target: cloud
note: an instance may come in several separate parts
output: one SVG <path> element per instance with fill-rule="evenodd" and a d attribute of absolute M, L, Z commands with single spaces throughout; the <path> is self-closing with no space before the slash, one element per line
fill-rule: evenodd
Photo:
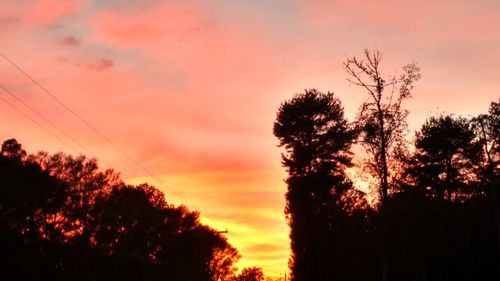
<path fill-rule="evenodd" d="M 90 70 L 101 71 L 111 68 L 114 66 L 114 61 L 108 58 L 102 58 L 98 60 L 99 61 L 88 63 L 77 63 L 78 66 L 83 66 Z"/>
<path fill-rule="evenodd" d="M 56 58 L 56 61 L 59 63 L 66 63 L 70 61 L 70 58 L 67 57 L 62 55 L 58 55 Z"/>
<path fill-rule="evenodd" d="M 81 38 L 78 38 L 72 35 L 71 35 L 63 38 L 59 43 L 62 45 L 69 46 L 73 47 L 78 46 L 81 44 Z"/>
<path fill-rule="evenodd" d="M 249 245 L 246 250 L 250 252 L 262 252 L 267 253 L 278 252 L 282 252 L 284 248 L 287 248 L 287 246 L 280 245 L 268 243 L 257 243 L 255 244 Z"/>
<path fill-rule="evenodd" d="M 81 0 L 67 0 L 63 1 L 53 0 L 37 0 L 35 4 L 30 7 L 26 14 L 26 20 L 33 23 L 40 25 L 47 26 L 55 23 L 63 17 L 74 14 L 80 11 L 81 6 L 84 2 Z"/>
<path fill-rule="evenodd" d="M 109 10 L 99 13 L 90 23 L 94 28 L 96 39 L 108 42 L 116 46 L 122 47 L 149 48 L 155 45 L 161 45 L 165 43 L 173 43 L 181 41 L 189 34 L 199 29 L 203 24 L 202 16 L 199 10 L 194 7 L 179 7 L 175 6 L 158 7 L 158 9 L 145 11 L 141 13 L 132 13 L 119 10 Z"/>
<path fill-rule="evenodd" d="M 83 67 L 89 70 L 98 71 L 100 71 L 108 69 L 113 67 L 115 62 L 111 59 L 107 58 L 101 58 L 101 59 L 89 62 L 83 61 L 79 61 L 79 60 L 69 56 L 63 55 L 57 55 L 55 59 L 58 63 L 62 64 L 66 64 L 75 65 L 79 67 Z"/>
<path fill-rule="evenodd" d="M 97 62 L 96 66 L 95 66 L 97 70 L 101 70 L 113 67 L 114 63 L 113 60 L 105 58 L 102 58 Z"/>

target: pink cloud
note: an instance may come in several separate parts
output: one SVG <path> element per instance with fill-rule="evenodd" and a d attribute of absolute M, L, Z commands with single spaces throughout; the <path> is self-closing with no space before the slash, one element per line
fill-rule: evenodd
<path fill-rule="evenodd" d="M 102 58 L 98 60 L 99 61 L 89 63 L 81 64 L 83 66 L 91 70 L 95 70 L 99 71 L 111 68 L 114 64 L 113 60 L 106 58 Z"/>
<path fill-rule="evenodd" d="M 27 12 L 26 16 L 26 20 L 33 23 L 41 25 L 50 25 L 54 23 L 62 17 L 73 14 L 79 11 L 82 4 L 82 0 L 67 0 L 63 1 L 53 0 L 36 0 L 34 4 L 30 8 Z"/>
<path fill-rule="evenodd" d="M 113 45 L 121 48 L 125 47 L 140 48 L 149 48 L 156 44 L 160 44 L 166 42 L 177 42 L 183 39 L 186 34 L 190 33 L 199 26 L 200 15 L 198 10 L 192 7 L 185 7 L 179 8 L 175 7 L 164 7 L 157 10 L 151 10 L 141 13 L 129 13 L 117 10 L 111 10 L 100 13 L 92 23 L 95 32 L 95 40 L 107 42 Z"/>
<path fill-rule="evenodd" d="M 183 142 L 178 140 L 169 141 L 156 139 L 158 140 L 152 142 L 151 140 L 139 138 L 141 140 L 139 144 L 134 144 L 132 148 L 136 153 L 135 155 L 140 162 L 144 163 L 156 172 L 161 173 L 165 171 L 185 173 L 195 173 L 200 171 L 215 172 L 231 172 L 254 171 L 262 168 L 266 166 L 262 161 L 262 158 L 252 153 L 238 151 L 239 149 L 217 145 L 213 147 L 201 147 L 195 143 L 200 140 L 195 139 Z M 207 179 L 207 185 L 212 181 L 215 183 L 221 183 L 221 180 L 211 179 Z M 241 178 L 236 178 L 235 182 L 241 181 Z M 224 181 L 228 180 L 226 175 Z"/>
<path fill-rule="evenodd" d="M 120 105 L 121 110 L 131 113 L 137 111 L 138 105 L 148 107 L 148 112 L 142 112 L 151 120 L 162 120 L 157 124 L 139 125 L 152 128 L 160 126 L 168 127 L 179 140 L 174 149 L 165 148 L 166 158 L 154 157 L 151 162 L 163 163 L 164 170 L 193 170 L 197 169 L 220 170 L 252 169 L 269 165 L 258 158 L 240 150 L 242 146 L 260 146 L 273 148 L 272 135 L 267 136 L 270 129 L 262 126 L 262 119 L 258 113 L 263 100 L 274 100 L 267 105 L 274 109 L 279 103 L 274 95 L 266 95 L 261 86 L 268 87 L 279 84 L 287 72 L 292 73 L 286 63 L 278 63 L 287 52 L 277 55 L 266 43 L 266 35 L 248 26 L 238 26 L 220 25 L 216 23 L 206 25 L 208 17 L 195 7 L 176 8 L 150 11 L 138 14 L 115 10 L 100 14 L 95 22 L 95 32 L 89 41 L 110 46 L 124 52 L 137 51 L 150 62 L 147 69 L 163 68 L 161 63 L 165 63 L 177 70 L 181 75 L 184 88 L 180 91 L 160 89 L 139 90 L 143 94 L 158 92 L 154 97 L 155 103 L 150 102 L 153 96 Z M 173 154 L 185 159 L 181 162 L 168 161 L 170 150 L 185 151 L 185 155 Z M 166 76 L 162 81 L 163 85 L 179 82 Z M 120 92 L 124 96 L 128 96 L 132 93 L 128 90 Z M 218 154 L 206 154 L 211 150 L 218 150 Z M 272 118 L 266 118 L 265 122 L 272 123 Z M 267 138 L 263 139 L 258 134 L 266 134 Z M 168 103 L 168 111 L 163 108 Z M 128 79 L 116 78 L 121 81 Z"/>
<path fill-rule="evenodd" d="M 59 41 L 59 42 L 61 45 L 73 47 L 78 46 L 81 44 L 81 38 L 78 38 L 72 35 L 64 37 L 62 40 Z"/>

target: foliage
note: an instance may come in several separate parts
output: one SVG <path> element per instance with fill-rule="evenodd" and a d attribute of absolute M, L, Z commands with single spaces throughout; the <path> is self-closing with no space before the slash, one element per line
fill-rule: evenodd
<path fill-rule="evenodd" d="M 235 277 L 232 281 L 264 281 L 264 275 L 262 269 L 261 269 L 257 267 L 252 267 L 248 268 L 244 268 L 240 274 Z"/>
<path fill-rule="evenodd" d="M 344 119 L 339 101 L 330 94 L 323 94 L 315 90 L 309 90 L 280 105 L 273 130 L 285 152 L 282 156 L 282 164 L 288 172 L 285 212 L 290 226 L 291 250 L 290 265 L 292 281 L 318 280 L 497 280 L 500 276 L 500 219 L 498 193 L 498 157 L 500 104 L 493 102 L 488 113 L 471 119 L 449 115 L 431 117 L 416 134 L 413 153 L 396 139 L 402 137 L 406 114 L 402 111 L 391 116 L 383 115 L 386 137 L 393 150 L 405 151 L 405 159 L 399 159 L 400 180 L 391 182 L 391 194 L 375 210 L 366 204 L 366 195 L 356 190 L 345 173 L 345 168 L 352 166 L 350 146 L 356 136 L 355 129 Z M 361 126 L 361 141 L 375 141 L 372 152 L 378 151 L 376 158 L 381 159 L 381 135 L 377 133 L 377 114 L 358 119 L 358 124 L 374 124 L 371 131 Z M 408 74 L 406 90 L 398 92 L 402 99 L 409 97 L 410 81 L 416 80 L 417 76 Z M 371 75 L 370 66 L 376 68 L 381 57 L 367 53 L 372 64 L 363 71 Z M 402 110 L 384 105 L 383 110 Z M 376 79 L 372 81 L 383 86 L 385 82 Z M 365 66 L 365 62 L 355 61 L 358 66 Z M 382 162 L 372 162 L 379 169 Z M 375 116 L 374 122 L 364 122 Z M 374 104 L 367 104 L 365 110 Z M 329 136 L 326 132 L 336 132 Z M 396 124 L 389 128 L 387 124 Z"/>
<path fill-rule="evenodd" d="M 345 168 L 352 166 L 350 147 L 356 135 L 355 131 L 351 129 L 346 119 L 340 101 L 330 93 L 325 94 L 313 89 L 296 95 L 290 100 L 285 102 L 280 106 L 274 125 L 274 134 L 278 139 L 281 146 L 285 148 L 286 153 L 282 154 L 282 162 L 289 174 L 287 180 L 288 190 L 286 194 L 286 206 L 285 211 L 291 230 L 290 234 L 292 255 L 290 261 L 290 266 L 292 270 L 292 280 L 331 280 L 332 274 L 332 269 L 341 269 L 338 263 L 332 263 L 333 257 L 345 243 L 342 233 L 337 233 L 343 224 L 349 224 L 345 219 L 351 215 L 352 198 L 361 199 L 351 192 L 352 184 L 345 175 Z"/>
<path fill-rule="evenodd" d="M 309 89 L 280 105 L 273 131 L 279 141 L 279 145 L 285 148 L 286 153 L 282 155 L 282 162 L 291 176 L 303 176 L 315 173 L 342 173 L 344 167 L 351 165 L 351 154 L 348 149 L 354 136 L 354 131 L 350 130 L 347 122 L 343 117 L 344 112 L 340 102 L 332 93 L 325 94 L 313 89 Z"/>
<path fill-rule="evenodd" d="M 217 281 L 228 280 L 234 275 L 234 264 L 240 256 L 224 237 L 199 222 L 198 213 L 189 211 L 185 206 L 175 207 L 167 203 L 163 194 L 157 189 L 146 184 L 135 186 L 124 184 L 116 173 L 110 170 L 102 172 L 98 169 L 97 161 L 82 156 L 74 157 L 60 153 L 52 155 L 45 153 L 27 155 L 18 142 L 13 139 L 4 142 L 0 157 L 0 242 L 2 248 L 1 259 L 6 262 L 0 264 L 0 279 L 43 280 L 209 280 Z"/>
<path fill-rule="evenodd" d="M 469 121 L 465 118 L 448 116 L 431 117 L 416 134 L 415 146 L 416 150 L 409 173 L 413 175 L 414 179 L 419 186 L 425 187 L 428 191 L 432 191 L 436 197 L 443 198 L 446 193 L 447 200 L 458 199 L 458 194 L 464 194 L 479 193 L 476 187 L 478 183 L 477 170 L 481 162 L 481 143 L 476 141 L 476 137 Z M 457 193 L 458 189 L 462 192 Z"/>
<path fill-rule="evenodd" d="M 484 172 L 490 174 L 486 177 L 491 177 L 493 174 L 500 175 L 500 101 L 498 102 L 492 102 L 489 109 L 489 114 L 481 114 L 472 120 L 475 132 L 483 148 L 483 152 L 485 161 L 484 166 Z"/>

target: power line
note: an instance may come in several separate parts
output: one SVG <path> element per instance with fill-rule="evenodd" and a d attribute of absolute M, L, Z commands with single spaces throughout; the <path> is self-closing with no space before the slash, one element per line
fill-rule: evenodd
<path fill-rule="evenodd" d="M 37 110 L 33 107 L 28 104 L 20 98 L 7 88 L 1 84 L 0 83 L 0 88 L 1 88 L 10 95 L 38 116 L 67 138 L 69 139 L 76 144 L 85 151 L 90 154 L 93 155 L 93 153 L 75 139 L 69 135 L 63 130 L 43 115 Z"/>
<path fill-rule="evenodd" d="M 96 155 L 89 149 L 72 137 L 62 129 L 54 123 L 33 107 L 24 101 L 6 87 L 0 83 L 0 88 L 10 95 L 27 108 L 50 125 L 57 131 L 75 143 L 92 156 L 96 159 Z M 57 139 L 66 146 L 70 149 L 77 153 L 81 153 L 71 145 L 66 142 L 56 134 L 49 130 L 42 124 L 35 119 L 30 116 L 4 98 L 0 96 L 0 99 L 14 109 L 19 113 L 34 123 L 52 136 Z M 99 161 L 104 164 L 109 167 L 107 168 L 112 168 L 112 165 L 102 160 Z M 122 174 L 121 175 L 124 180 L 131 180 Z M 177 196 L 180 198 L 180 195 Z"/>
<path fill-rule="evenodd" d="M 25 76 L 39 88 L 50 97 L 69 112 L 82 123 L 96 134 L 102 139 L 109 144 L 117 151 L 121 154 L 131 162 L 141 169 L 174 194 L 182 200 L 187 201 L 182 195 L 174 190 L 169 186 L 163 182 L 160 178 L 155 175 L 148 169 L 138 161 L 136 160 L 114 143 L 87 121 L 80 115 L 73 110 L 67 105 L 39 83 L 30 75 L 19 66 L 1 52 L 0 51 L 0 56 L 20 72 Z M 195 204 L 190 204 L 197 209 L 199 209 Z M 207 215 L 206 217 L 210 219 Z"/>
<path fill-rule="evenodd" d="M 31 111 L 50 125 L 57 131 L 61 134 L 70 140 L 94 158 L 97 158 L 95 153 L 93 152 L 67 133 L 53 122 L 27 103 L 21 99 L 15 94 L 7 88 L 4 85 L 0 84 L 0 88 L 1 88 L 6 92 L 13 97 Z M 12 107 L 17 111 L 49 133 L 65 144 L 69 148 L 75 152 L 80 153 L 78 150 L 61 139 L 61 138 L 50 131 L 41 124 L 18 108 L 14 106 L 6 100 L 2 98 L 2 100 Z M 112 167 L 110 164 L 103 160 L 100 160 L 100 162 L 107 166 L 110 170 Z M 128 179 L 123 176 L 126 181 Z"/>
<path fill-rule="evenodd" d="M 36 120 L 25 113 L 7 100 L 0 95 L 0 100 L 1 100 L 15 110 L 26 118 L 34 123 L 46 132 L 55 138 L 63 144 L 75 152 L 79 153 L 76 149 L 67 143 L 62 139 L 44 126 Z M 2 89 L 6 90 L 3 85 L 0 85 Z"/>
<path fill-rule="evenodd" d="M 166 184 L 164 182 L 151 172 L 139 162 L 133 158 L 110 140 L 99 131 L 82 117 L 73 110 L 40 84 L 28 74 L 2 53 L 0 51 L 0 56 L 1 56 L 36 85 L 59 104 L 63 107 L 104 140 L 133 163 L 142 169 L 166 188 L 167 188 L 181 199 L 185 200 L 185 198 Z M 57 131 L 76 144 L 88 153 L 95 157 L 95 154 L 46 117 L 33 107 L 24 101 L 3 85 L 0 83 L 0 88 L 10 95 L 27 108 L 53 127 Z M 0 99 L 26 118 L 30 120 L 38 126 L 58 140 L 63 144 L 72 150 L 78 153 L 78 150 L 74 148 L 35 119 L 30 116 L 1 96 Z M 157 260 L 161 264 L 165 264 L 173 266 L 186 266 L 190 267 L 192 265 L 174 263 L 166 260 Z M 228 233 L 227 229 L 223 231 L 215 231 L 215 233 L 220 234 Z M 106 164 L 111 168 L 111 166 L 102 160 L 100 161 Z M 194 208 L 199 209 L 196 205 L 191 204 Z M 213 219 L 206 215 L 204 216 L 213 221 Z"/>

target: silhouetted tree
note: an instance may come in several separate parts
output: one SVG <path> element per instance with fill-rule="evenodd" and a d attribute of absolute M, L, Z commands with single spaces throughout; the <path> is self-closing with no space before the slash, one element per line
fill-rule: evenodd
<path fill-rule="evenodd" d="M 241 273 L 234 278 L 233 281 L 264 281 L 264 275 L 262 269 L 257 267 L 251 267 L 249 268 L 244 268 Z"/>
<path fill-rule="evenodd" d="M 15 280 L 183 280 L 217 281 L 228 280 L 234 275 L 236 262 L 239 257 L 237 250 L 231 246 L 223 236 L 199 222 L 198 213 L 189 211 L 185 206 L 175 207 L 166 203 L 163 193 L 151 186 L 145 184 L 134 186 L 124 184 L 113 170 L 101 172 L 98 168 L 96 160 L 82 156 L 74 157 L 60 153 L 52 155 L 43 152 L 35 155 L 27 155 L 18 142 L 12 139 L 4 142 L 0 155 L 0 257 L 6 263 L 0 263 L 0 279 Z"/>
<path fill-rule="evenodd" d="M 288 172 L 285 212 L 290 226 L 292 280 L 432 280 L 497 280 L 500 275 L 500 255 L 492 246 L 498 238 L 492 214 L 498 214 L 497 208 L 486 195 L 494 193 L 498 187 L 498 130 L 500 107 L 497 103 L 492 103 L 489 114 L 478 117 L 472 122 L 464 118 L 449 115 L 430 118 L 416 134 L 415 151 L 406 161 L 400 161 L 405 169 L 396 189 L 374 210 L 366 204 L 363 194 L 355 190 L 345 174 L 345 168 L 351 165 L 350 146 L 356 135 L 342 115 L 340 102 L 330 94 L 323 94 L 315 90 L 307 90 L 281 105 L 274 126 L 274 132 L 285 151 L 282 155 L 282 163 Z M 393 122 L 402 126 L 404 118 Z M 363 136 L 366 142 L 368 134 L 365 130 Z M 397 130 L 390 133 L 399 134 L 403 132 Z"/>
<path fill-rule="evenodd" d="M 497 239 L 497 250 L 500 254 L 500 203 L 498 186 L 500 181 L 500 101 L 498 102 L 492 102 L 489 109 L 489 114 L 482 114 L 473 119 L 474 128 L 480 144 L 482 145 L 484 158 L 481 176 L 484 183 L 487 187 L 486 189 L 492 202 L 493 218 L 495 222 Z"/>
<path fill-rule="evenodd" d="M 500 260 L 491 246 L 495 243 L 494 232 L 489 205 L 485 197 L 472 197 L 464 201 L 450 201 L 440 198 L 431 198 L 417 188 L 406 188 L 390 197 L 375 215 L 375 219 L 380 221 L 385 225 L 375 233 L 383 246 L 384 256 L 390 266 L 387 271 L 387 280 L 496 280 L 500 275 L 498 264 Z"/>
<path fill-rule="evenodd" d="M 3 157 L 14 159 L 23 160 L 26 156 L 26 151 L 23 150 L 21 144 L 16 141 L 18 140 L 13 139 L 9 139 L 5 141 L 4 141 L 1 148 L 1 153 Z"/>
<path fill-rule="evenodd" d="M 54 216 L 45 218 L 47 228 L 57 228 L 60 235 L 72 240 L 77 239 L 84 241 L 88 241 L 94 218 L 92 213 L 97 197 L 108 193 L 115 186 L 123 185 L 119 175 L 112 170 L 100 171 L 96 159 L 90 159 L 84 156 L 75 157 L 61 153 L 50 155 L 45 152 L 40 152 L 35 155 L 29 155 L 26 161 L 39 166 L 45 173 L 52 177 L 63 185 L 63 191 L 64 201 L 58 214 Z"/>
<path fill-rule="evenodd" d="M 417 181 L 417 185 L 435 193 L 434 195 L 440 198 L 445 198 L 449 201 L 455 198 L 460 199 L 461 196 L 467 196 L 481 193 L 478 184 L 479 179 L 477 175 L 478 166 L 481 162 L 481 143 L 476 141 L 476 136 L 468 120 L 460 117 L 455 117 L 449 115 L 445 116 L 432 117 L 426 121 L 419 132 L 416 133 L 415 145 L 416 149 L 413 168 L 411 172 Z"/>
<path fill-rule="evenodd" d="M 47 253 L 51 246 L 47 241 L 46 231 L 40 231 L 43 223 L 39 218 L 57 214 L 63 203 L 63 185 L 48 175 L 36 164 L 26 161 L 26 153 L 15 139 L 10 139 L 3 143 L 0 158 L 0 234 L 1 260 L 6 262 L 0 263 L 0 279 L 6 279 L 43 280 L 46 273 L 51 267 L 43 267 L 53 261 Z"/>
<path fill-rule="evenodd" d="M 210 270 L 210 281 L 223 281 L 230 280 L 234 276 L 236 269 L 234 264 L 240 257 L 236 249 L 229 245 L 226 239 L 219 235 L 216 235 L 212 238 L 211 245 L 210 264 L 209 262 Z"/>
<path fill-rule="evenodd" d="M 492 102 L 489 109 L 489 114 L 482 114 L 473 119 L 473 123 L 478 137 L 483 147 L 483 152 L 485 156 L 485 171 L 489 172 L 491 177 L 495 173 L 499 174 L 500 156 L 500 101 L 498 102 Z"/>
<path fill-rule="evenodd" d="M 292 271 L 292 280 L 330 280 L 329 267 L 333 260 L 330 251 L 338 241 L 333 240 L 332 232 L 343 213 L 347 213 L 344 203 L 350 201 L 345 198 L 348 191 L 352 189 L 352 185 L 345 175 L 345 168 L 351 166 L 351 156 L 350 147 L 355 137 L 355 132 L 350 128 L 343 111 L 340 101 L 330 93 L 325 94 L 313 89 L 296 95 L 290 100 L 285 102 L 280 106 L 274 126 L 274 134 L 279 140 L 279 145 L 285 148 L 286 152 L 282 154 L 282 163 L 290 175 L 287 180 L 288 188 L 286 196 L 287 202 L 285 211 L 291 230 L 290 234 L 292 254 L 290 264 Z"/>
<path fill-rule="evenodd" d="M 406 173 L 410 175 L 409 185 L 387 202 L 378 215 L 384 217 L 385 225 L 381 239 L 385 239 L 387 255 L 392 266 L 389 275 L 392 280 L 410 280 L 414 278 L 424 278 L 428 280 L 493 280 L 499 277 L 498 265 L 498 256 L 490 246 L 495 243 L 494 224 L 491 218 L 492 208 L 485 196 L 484 179 L 481 175 L 484 159 L 482 149 L 483 142 L 478 138 L 480 130 L 474 130 L 471 121 L 464 118 L 448 115 L 429 118 L 420 131 L 416 133 L 414 155 L 409 161 Z M 411 262 L 402 263 L 403 258 L 407 261 Z"/>
<path fill-rule="evenodd" d="M 358 115 L 357 120 L 360 131 L 361 142 L 371 158 L 367 163 L 367 167 L 371 174 L 378 180 L 381 199 L 385 200 L 388 196 L 390 172 L 389 165 L 391 161 L 395 161 L 404 149 L 404 133 L 407 127 L 406 118 L 409 112 L 402 108 L 402 103 L 407 99 L 411 98 L 411 92 L 414 82 L 420 79 L 420 69 L 415 62 L 404 66 L 402 75 L 389 77 L 384 79 L 380 67 L 382 56 L 381 52 L 376 49 L 372 51 L 365 49 L 363 58 L 359 59 L 354 56 L 348 59 L 344 64 L 344 69 L 349 75 L 348 81 L 365 89 L 370 97 L 370 101 L 364 102 Z"/>
<path fill-rule="evenodd" d="M 343 175 L 344 168 L 351 165 L 351 154 L 349 150 L 355 134 L 344 117 L 344 112 L 340 102 L 332 93 L 325 94 L 313 89 L 297 95 L 292 99 L 283 103 L 279 109 L 273 130 L 274 134 L 279 140 L 279 145 L 285 148 L 286 153 L 282 154 L 282 163 L 291 176 L 305 176 L 317 173 L 322 173 L 334 175 Z"/>

